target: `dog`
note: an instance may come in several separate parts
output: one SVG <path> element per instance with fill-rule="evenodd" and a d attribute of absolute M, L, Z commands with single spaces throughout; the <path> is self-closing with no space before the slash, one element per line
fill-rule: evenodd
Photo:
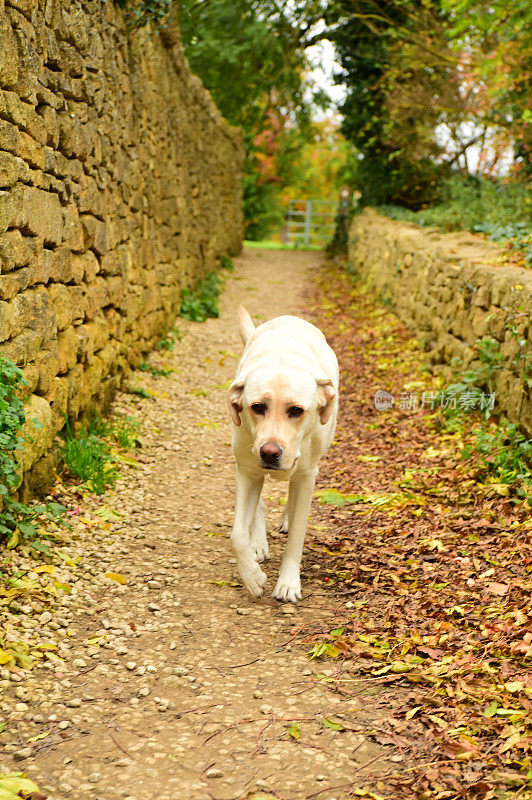
<path fill-rule="evenodd" d="M 288 535 L 277 582 L 272 596 L 280 601 L 293 602 L 301 598 L 300 564 L 319 460 L 328 450 L 336 428 L 339 374 L 337 359 L 321 331 L 310 323 L 296 316 L 279 316 L 255 328 L 249 312 L 240 305 L 237 313 L 240 335 L 245 346 L 235 378 L 228 391 L 227 403 L 234 426 L 232 445 L 237 465 L 235 511 L 231 540 L 236 557 L 238 572 L 246 589 L 255 599 L 262 595 L 268 577 L 258 564 L 269 557 L 266 529 L 265 507 L 260 495 L 266 474 L 275 479 L 289 481 L 288 499 L 281 526 Z"/>

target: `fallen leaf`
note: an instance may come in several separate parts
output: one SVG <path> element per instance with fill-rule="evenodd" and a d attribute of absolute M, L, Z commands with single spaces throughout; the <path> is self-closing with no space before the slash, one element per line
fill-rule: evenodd
<path fill-rule="evenodd" d="M 295 740 L 299 740 L 301 736 L 301 731 L 300 726 L 298 722 L 292 722 L 288 729 L 289 736 Z"/>
<path fill-rule="evenodd" d="M 107 572 L 106 574 L 105 572 L 105 577 L 122 585 L 127 583 L 126 579 L 123 574 L 111 572 Z"/>
<path fill-rule="evenodd" d="M 487 590 L 491 593 L 500 596 L 504 596 L 508 591 L 510 587 L 506 584 L 496 582 L 492 582 L 487 586 Z"/>

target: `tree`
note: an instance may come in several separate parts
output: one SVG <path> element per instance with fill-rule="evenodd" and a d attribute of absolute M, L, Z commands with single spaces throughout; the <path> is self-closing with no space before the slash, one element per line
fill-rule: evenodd
<path fill-rule="evenodd" d="M 365 201 L 373 203 L 397 202 L 415 208 L 431 200 L 441 178 L 447 171 L 451 161 L 437 135 L 438 125 L 464 114 L 457 77 L 458 58 L 449 49 L 445 31 L 445 18 L 434 0 L 332 0 L 328 8 L 327 16 L 342 68 L 338 80 L 347 86 L 347 96 L 341 110 L 344 116 L 342 132 L 359 150 L 362 156 L 359 167 L 359 185 Z"/>
<path fill-rule="evenodd" d="M 319 0 L 289 2 L 280 0 L 183 0 L 179 6 L 180 27 L 187 57 L 193 72 L 199 76 L 228 122 L 242 127 L 246 155 L 244 169 L 244 213 L 247 226 L 246 237 L 261 238 L 280 217 L 280 210 L 276 200 L 282 180 L 277 168 L 281 152 L 293 147 L 292 128 L 306 129 L 310 124 L 310 106 L 312 101 L 304 80 L 306 39 L 322 11 Z"/>
<path fill-rule="evenodd" d="M 462 84 L 468 95 L 467 104 L 477 118 L 486 122 L 495 138 L 494 146 L 501 148 L 513 147 L 516 174 L 530 175 L 532 171 L 532 112 L 530 108 L 530 99 L 532 87 L 532 4 L 526 0 L 442 0 L 442 7 L 448 18 L 448 34 L 452 48 L 460 56 Z"/>

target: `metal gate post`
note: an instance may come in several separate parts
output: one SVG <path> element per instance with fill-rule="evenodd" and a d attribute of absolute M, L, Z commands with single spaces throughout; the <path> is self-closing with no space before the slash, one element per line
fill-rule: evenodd
<path fill-rule="evenodd" d="M 310 244 L 311 221 L 312 215 L 312 200 L 307 200 L 306 207 L 305 220 L 304 237 L 304 241 L 306 245 Z"/>

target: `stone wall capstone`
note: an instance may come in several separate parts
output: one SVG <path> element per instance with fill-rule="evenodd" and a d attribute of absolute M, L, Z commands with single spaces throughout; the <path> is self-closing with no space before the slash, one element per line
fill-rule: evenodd
<path fill-rule="evenodd" d="M 240 134 L 226 123 L 198 78 L 191 74 L 181 46 L 175 18 L 160 32 L 128 33 L 122 12 L 114 3 L 97 0 L 0 0 L 0 353 L 22 367 L 26 381 L 27 441 L 20 460 L 25 471 L 47 453 L 67 414 L 72 418 L 95 406 L 105 407 L 124 376 L 173 324 L 180 307 L 181 291 L 218 266 L 221 253 L 237 254 L 242 243 L 241 176 L 243 152 Z M 30 420 L 37 418 L 43 426 L 36 429 Z"/>
<path fill-rule="evenodd" d="M 532 330 L 530 323 L 532 310 L 532 271 L 506 264 L 507 259 L 502 248 L 470 233 L 442 233 L 436 229 L 423 228 L 411 223 L 394 221 L 370 209 L 366 209 L 351 223 L 348 250 L 349 261 L 381 296 L 388 299 L 398 316 L 425 344 L 432 360 L 449 380 L 466 369 L 476 370 L 480 367 L 478 343 L 485 336 L 497 341 L 502 360 L 494 375 L 497 407 L 513 422 L 517 422 L 528 435 L 532 436 Z"/>

